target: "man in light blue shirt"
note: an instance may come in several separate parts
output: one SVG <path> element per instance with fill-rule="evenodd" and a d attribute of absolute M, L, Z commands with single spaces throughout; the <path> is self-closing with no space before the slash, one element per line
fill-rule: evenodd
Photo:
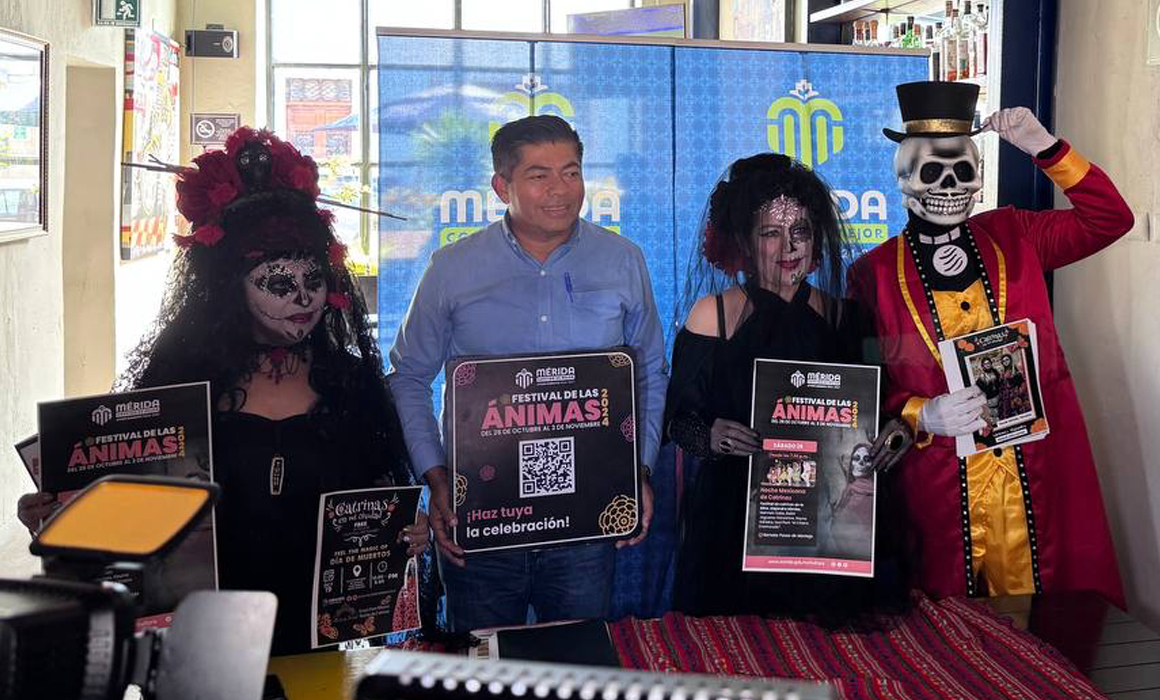
<path fill-rule="evenodd" d="M 460 356 L 541 353 L 632 346 L 636 353 L 641 459 L 646 468 L 642 481 L 640 533 L 616 546 L 635 545 L 646 536 L 652 515 L 652 493 L 647 481 L 648 467 L 656 463 L 667 380 L 662 332 L 643 255 L 634 243 L 578 217 L 584 198 L 581 141 L 569 124 L 556 116 L 529 117 L 504 125 L 492 138 L 493 188 L 509 208 L 503 220 L 433 253 L 390 354 L 392 371 L 389 376 L 414 468 L 431 488 L 431 519 L 447 595 L 449 623 L 454 631 L 523 623 L 530 604 L 539 620 L 605 617 L 610 601 L 613 551 L 608 542 L 542 549 L 465 554 L 450 538 L 456 520 L 451 506 L 445 452 L 439 425 L 433 413 L 432 383 L 449 359 Z"/>

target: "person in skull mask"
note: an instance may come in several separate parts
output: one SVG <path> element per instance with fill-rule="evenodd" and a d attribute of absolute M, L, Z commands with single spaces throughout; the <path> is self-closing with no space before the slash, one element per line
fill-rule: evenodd
<path fill-rule="evenodd" d="M 1026 108 L 1001 109 L 982 124 L 1030 157 L 1070 200 L 1073 209 L 1037 212 L 1006 207 L 970 217 L 980 184 L 978 151 L 969 136 L 979 87 L 963 83 L 919 82 L 896 87 L 906 132 L 883 131 L 898 147 L 894 166 L 909 213 L 905 231 L 858 259 L 851 270 L 851 295 L 871 314 L 890 379 L 883 409 L 901 415 L 916 432 L 918 443 L 899 466 L 901 487 L 920 546 L 919 584 L 934 596 L 1016 594 L 1092 588 L 1122 607 L 1124 597 L 1083 419 L 1053 322 L 1044 272 L 1080 260 L 1111 244 L 1133 226 L 1133 216 L 1108 176 L 1064 142 L 1053 137 Z M 1028 317 L 1038 328 L 1040 380 L 1046 414 L 1054 429 L 1044 440 L 958 459 L 954 438 L 983 428 L 987 398 L 977 386 L 949 393 L 936 349 L 939 341 Z"/>
<path fill-rule="evenodd" d="M 116 388 L 125 390 L 208 380 L 215 409 L 213 420 L 214 476 L 223 489 L 216 515 L 220 587 L 225 589 L 270 590 L 279 597 L 272 653 L 299 653 L 310 649 L 310 617 L 319 496 L 328 491 L 411 483 L 409 463 L 394 403 L 385 382 L 380 352 L 369 328 L 364 300 L 345 264 L 345 247 L 333 236 L 333 212 L 318 208 L 318 171 L 313 161 L 270 133 L 243 127 L 230 136 L 223 150 L 209 150 L 178 171 L 177 208 L 192 225 L 192 235 L 176 237 L 179 245 L 155 327 L 134 350 Z M 49 494 L 30 494 L 21 499 L 20 518 L 33 530 L 46 513 Z M 429 536 L 425 515 L 405 530 L 411 554 L 423 551 Z M 402 599 L 408 610 L 418 601 Z"/>

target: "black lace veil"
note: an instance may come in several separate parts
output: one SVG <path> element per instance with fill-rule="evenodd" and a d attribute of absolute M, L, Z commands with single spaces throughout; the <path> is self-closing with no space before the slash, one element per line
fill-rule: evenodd
<path fill-rule="evenodd" d="M 830 187 L 818 173 L 790 157 L 774 153 L 762 153 L 735 161 L 726 170 L 716 184 L 702 214 L 697 241 L 687 266 L 685 287 L 676 311 L 675 327 L 681 327 L 695 302 L 702 297 L 719 294 L 733 287 L 744 288 L 759 283 L 757 268 L 754 261 L 754 229 L 763 206 L 783 196 L 796 200 L 807 210 L 813 236 L 814 270 L 806 280 L 834 303 L 825 304 L 826 314 L 836 314 L 845 289 L 846 270 L 857 254 L 846 234 L 846 226 L 837 209 Z M 835 325 L 838 319 L 827 317 Z"/>

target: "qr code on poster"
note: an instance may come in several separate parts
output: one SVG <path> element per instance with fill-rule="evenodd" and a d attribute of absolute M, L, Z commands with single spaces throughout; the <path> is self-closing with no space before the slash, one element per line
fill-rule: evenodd
<path fill-rule="evenodd" d="M 519 441 L 519 479 L 520 497 L 532 497 L 571 493 L 575 493 L 575 466 L 574 437 L 563 437 L 559 438 Z"/>

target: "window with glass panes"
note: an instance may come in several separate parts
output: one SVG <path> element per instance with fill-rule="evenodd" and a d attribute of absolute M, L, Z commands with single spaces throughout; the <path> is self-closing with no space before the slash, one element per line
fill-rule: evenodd
<path fill-rule="evenodd" d="M 267 0 L 267 46 L 268 124 L 282 137 L 319 162 L 320 186 L 325 196 L 367 208 L 378 209 L 377 75 L 378 57 L 375 30 L 380 27 L 546 33 L 567 33 L 568 15 L 627 8 L 642 4 L 639 0 L 354 0 Z M 374 215 L 336 207 L 336 232 L 350 250 L 349 257 L 359 277 L 372 278 L 377 274 L 378 223 Z M 374 294 L 367 294 L 368 302 L 374 303 Z"/>

